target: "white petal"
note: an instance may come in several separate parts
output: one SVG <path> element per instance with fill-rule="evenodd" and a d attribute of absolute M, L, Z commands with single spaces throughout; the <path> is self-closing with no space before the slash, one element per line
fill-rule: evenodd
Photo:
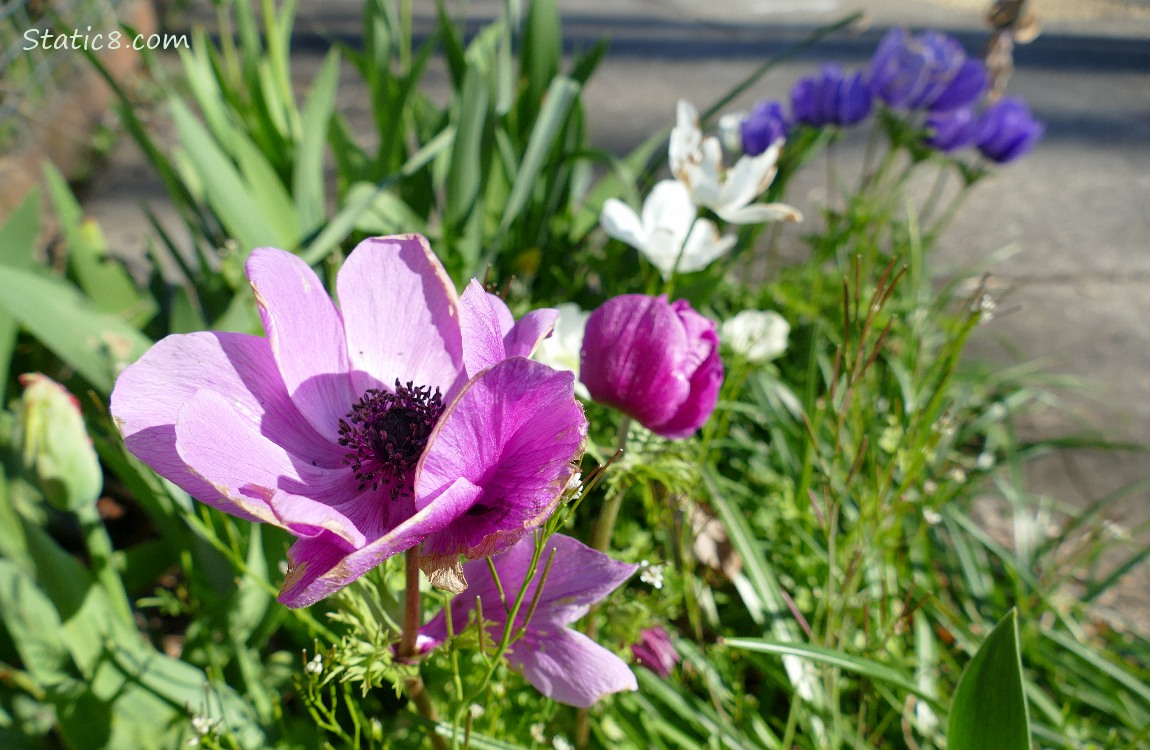
<path fill-rule="evenodd" d="M 688 239 L 677 269 L 679 272 L 686 273 L 701 270 L 710 265 L 713 261 L 729 252 L 735 244 L 737 238 L 732 234 L 721 237 L 715 225 L 707 220 L 701 219 L 696 221 Z"/>
<path fill-rule="evenodd" d="M 754 362 L 765 362 L 780 356 L 786 349 L 791 325 L 781 315 L 772 311 L 744 310 L 723 323 L 721 329 L 721 340 L 748 360 Z"/>
<path fill-rule="evenodd" d="M 716 209 L 716 213 L 726 221 L 736 224 L 748 224 L 761 223 L 769 221 L 782 221 L 797 222 L 802 221 L 802 215 L 798 210 L 788 205 L 780 203 L 760 204 L 756 203 L 738 208 L 722 208 Z"/>
<path fill-rule="evenodd" d="M 666 230 L 660 230 L 652 234 L 651 240 L 643 254 L 660 272 L 664 280 L 669 280 L 680 252 L 683 247 L 683 241 L 681 237 L 677 236 Z"/>
<path fill-rule="evenodd" d="M 605 202 L 600 215 L 600 224 L 608 235 L 642 251 L 650 240 L 638 216 L 632 208 L 618 199 L 611 198 Z"/>
<path fill-rule="evenodd" d="M 676 177 L 685 183 L 690 192 L 691 197 L 697 205 L 712 208 L 717 208 L 724 205 L 722 201 L 723 189 L 723 170 L 721 145 L 716 137 L 706 137 L 701 144 L 701 162 L 686 164 Z"/>
<path fill-rule="evenodd" d="M 669 232 L 681 243 L 686 236 L 697 212 L 686 187 L 676 180 L 663 180 L 656 184 L 644 202 L 642 213 L 642 224 L 650 237 L 657 231 Z"/>
<path fill-rule="evenodd" d="M 669 145 L 669 162 L 672 173 L 677 174 L 684 165 L 691 162 L 697 162 L 699 157 L 699 148 L 702 136 L 699 126 L 697 112 L 693 105 L 684 100 L 679 100 L 677 104 L 677 125 L 671 130 Z"/>
<path fill-rule="evenodd" d="M 764 191 L 773 180 L 777 171 L 776 163 L 781 142 L 777 142 L 758 156 L 742 156 L 727 174 L 719 203 L 715 208 L 724 208 L 737 209 L 748 204 Z"/>

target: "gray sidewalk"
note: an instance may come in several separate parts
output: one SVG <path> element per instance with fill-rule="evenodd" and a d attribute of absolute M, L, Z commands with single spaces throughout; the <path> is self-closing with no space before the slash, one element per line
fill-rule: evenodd
<path fill-rule="evenodd" d="M 1065 394 L 1064 411 L 1052 411 L 1026 428 L 1033 435 L 1051 435 L 1088 426 L 1107 438 L 1150 445 L 1150 167 L 1150 11 L 1145 3 L 1109 0 L 1082 3 L 1054 0 L 1034 6 L 1051 9 L 1041 37 L 1017 49 L 1008 93 L 1024 97 L 1049 128 L 1033 154 L 1002 169 L 978 186 L 945 236 L 934 262 L 940 273 L 976 264 L 1012 243 L 1015 252 L 991 267 L 1002 313 L 976 333 L 969 356 L 1003 365 L 1041 361 L 1048 373 L 1082 377 L 1096 385 L 1088 394 Z M 671 121 L 678 97 L 706 106 L 770 55 L 857 7 L 838 0 L 560 0 L 568 45 L 579 49 L 606 35 L 613 40 L 609 55 L 585 93 L 595 143 L 621 153 Z M 865 4 L 871 28 L 854 34 L 843 34 L 771 72 L 738 105 L 745 108 L 758 99 L 786 98 L 791 84 L 826 60 L 837 60 L 849 68 L 865 64 L 879 37 L 891 25 L 938 28 L 957 34 L 972 54 L 981 50 L 987 38 L 979 0 L 884 0 Z M 1082 505 L 1150 475 L 1148 453 L 1079 451 L 1032 462 L 1032 490 Z M 130 221 L 140 200 L 157 196 L 125 147 L 92 192 L 87 211 L 105 226 L 114 244 L 140 243 L 144 229 Z M 326 51 L 322 40 L 359 34 L 360 0 L 301 0 L 298 27 L 303 39 L 294 56 L 301 70 L 311 70 Z M 1150 519 L 1150 491 L 1131 495 L 1110 514 L 1115 521 L 1131 527 Z M 793 190 L 789 201 L 814 215 L 822 174 Z M 1150 572 L 1144 568 L 1127 579 L 1126 593 L 1150 607 Z M 361 95 L 343 88 L 338 99 L 352 115 L 368 111 Z M 474 0 L 468 5 L 472 18 L 491 19 L 501 2 Z M 417 3 L 417 30 L 433 24 L 433 4 Z M 849 140 L 839 157 L 846 171 L 861 150 Z M 1092 18 L 1079 17 L 1086 5 Z"/>

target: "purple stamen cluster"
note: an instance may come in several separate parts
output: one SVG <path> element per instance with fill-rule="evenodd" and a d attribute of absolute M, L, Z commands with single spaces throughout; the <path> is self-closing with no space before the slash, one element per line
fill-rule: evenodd
<path fill-rule="evenodd" d="M 440 390 L 424 386 L 415 386 L 410 380 L 405 386 L 396 379 L 394 392 L 370 388 L 347 414 L 347 420 L 339 419 L 339 445 L 350 448 L 343 462 L 350 465 L 362 492 L 369 484 L 374 491 L 385 478 L 404 478 L 420 459 L 431 433 L 444 409 Z M 393 500 L 403 491 L 403 482 L 392 486 Z"/>

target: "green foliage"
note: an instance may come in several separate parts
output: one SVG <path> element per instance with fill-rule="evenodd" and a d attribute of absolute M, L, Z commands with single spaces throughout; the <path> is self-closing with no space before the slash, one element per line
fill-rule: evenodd
<path fill-rule="evenodd" d="M 988 750 L 1026 750 L 1031 747 L 1029 718 L 1020 659 L 1017 614 L 1012 610 L 993 630 L 964 671 L 955 691 L 948 720 L 947 743 L 948 750 L 972 750 L 979 747 Z"/>

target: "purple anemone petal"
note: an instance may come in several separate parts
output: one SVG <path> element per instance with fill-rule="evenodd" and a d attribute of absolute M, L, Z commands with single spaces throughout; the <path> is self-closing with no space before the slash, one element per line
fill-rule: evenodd
<path fill-rule="evenodd" d="M 507 548 L 527 531 L 542 522 L 558 502 L 574 470 L 572 462 L 578 460 L 586 438 L 587 424 L 581 407 L 574 397 L 574 375 L 521 357 L 513 357 L 499 363 L 474 378 L 446 412 L 431 437 L 415 478 L 417 507 L 457 477 L 464 477 L 484 490 L 467 512 L 445 529 L 429 536 L 422 547 L 427 571 L 455 564 L 460 554 L 470 558 L 486 556 Z"/>
<path fill-rule="evenodd" d="M 305 262 L 293 254 L 273 248 L 255 248 L 245 266 L 259 309 L 270 347 L 288 392 L 304 417 L 319 433 L 333 442 L 338 439 L 338 423 L 357 398 L 350 377 L 343 322 L 319 278 Z"/>
<path fill-rule="evenodd" d="M 685 369 L 690 373 L 690 397 L 683 402 L 673 416 L 665 422 L 651 427 L 655 432 L 673 439 L 682 439 L 690 436 L 705 422 L 716 406 L 723 379 L 723 369 L 719 351 L 719 341 L 715 323 L 694 311 L 685 300 L 679 300 L 671 306 L 683 323 L 691 346 L 685 360 Z"/>
<path fill-rule="evenodd" d="M 601 600 L 633 575 L 639 566 L 616 560 L 591 548 L 579 541 L 565 535 L 555 534 L 549 539 L 541 557 L 540 570 L 545 565 L 549 556 L 554 554 L 555 562 L 548 573 L 532 622 L 552 622 L 558 624 L 568 624 L 582 617 L 591 605 Z M 526 558 L 519 561 L 511 559 L 502 563 L 503 555 L 498 559 L 502 582 L 505 569 L 518 570 L 520 566 L 525 568 L 532 552 L 531 545 L 522 544 L 509 551 L 505 556 L 526 553 Z M 528 598 L 534 598 L 536 585 L 528 593 Z M 518 579 L 520 586 L 524 575 L 520 572 Z"/>
<path fill-rule="evenodd" d="M 353 376 L 359 393 L 373 387 L 390 389 L 395 380 L 436 388 L 449 395 L 462 368 L 462 351 L 457 300 L 453 285 L 424 238 L 416 234 L 369 239 L 359 244 L 349 256 L 338 274 L 337 285 L 347 338 L 348 354 L 354 370 Z"/>
<path fill-rule="evenodd" d="M 1034 118 L 1027 104 L 1021 99 L 1014 97 L 1005 97 L 989 107 L 980 117 L 980 135 L 976 145 L 982 154 L 997 163 L 1006 163 L 1018 158 L 1028 152 L 1041 137 L 1045 130 L 1044 124 Z"/>
<path fill-rule="evenodd" d="M 465 371 L 469 378 L 510 356 L 530 356 L 541 341 L 552 333 L 559 311 L 552 309 L 540 309 L 529 312 L 517 322 L 501 298 L 485 291 L 477 280 L 471 280 L 460 299 L 460 323 Z"/>
<path fill-rule="evenodd" d="M 518 320 L 504 338 L 506 357 L 519 356 L 530 357 L 544 339 L 551 335 L 559 318 L 559 310 L 552 308 L 544 308 L 531 311 Z"/>
<path fill-rule="evenodd" d="M 283 526 L 269 505 L 270 496 L 278 490 L 294 494 L 305 494 L 313 498 L 310 502 L 334 504 L 346 499 L 355 486 L 346 482 L 347 472 L 313 466 L 297 458 L 263 435 L 235 409 L 232 401 L 214 391 L 200 391 L 184 403 L 177 417 L 175 426 L 176 450 L 181 460 L 214 489 L 223 502 L 214 498 L 198 498 L 231 514 L 235 508 L 260 521 Z M 340 535 L 350 540 L 357 537 L 354 528 L 342 529 Z"/>
<path fill-rule="evenodd" d="M 637 662 L 663 678 L 668 677 L 675 666 L 681 659 L 666 631 L 661 627 L 643 629 L 640 634 L 641 639 L 638 643 L 632 644 L 631 651 Z"/>
<path fill-rule="evenodd" d="M 549 625 L 531 629 L 510 648 L 507 654 L 508 662 L 530 682 L 539 692 L 555 701 L 580 708 L 588 708 L 604 696 L 617 692 L 638 689 L 635 675 L 623 660 L 582 633 L 557 625 Z"/>
<path fill-rule="evenodd" d="M 985 65 L 982 61 L 973 58 L 965 60 L 945 88 L 934 100 L 930 105 L 930 111 L 935 112 L 949 112 L 973 105 L 982 95 L 986 89 L 989 79 L 989 75 Z"/>
<path fill-rule="evenodd" d="M 506 308 L 502 301 L 486 292 L 478 281 L 473 279 L 464 291 L 459 301 L 460 328 L 462 339 L 462 353 L 464 368 L 469 378 L 506 357 L 502 326 L 501 314 Z M 506 317 L 511 317 L 508 310 Z"/>
<path fill-rule="evenodd" d="M 325 468 L 339 467 L 344 452 L 320 436 L 301 416 L 285 390 L 266 339 L 242 334 L 208 332 L 169 336 L 156 344 L 136 362 L 121 373 L 111 397 L 111 411 L 130 452 L 196 498 L 224 509 L 235 505 L 225 500 L 212 486 L 190 470 L 176 450 L 175 421 L 183 404 L 203 388 L 227 395 L 235 415 L 303 461 Z M 249 513 L 236 507 L 233 513 L 248 520 L 257 520 Z"/>
<path fill-rule="evenodd" d="M 506 657 L 513 668 L 522 673 L 539 691 L 557 701 L 585 708 L 609 693 L 637 688 L 633 673 L 621 659 L 583 635 L 563 626 L 586 613 L 589 606 L 603 599 L 629 577 L 639 566 L 618 562 L 572 538 L 557 533 L 548 539 L 523 598 L 526 603 L 536 599 L 536 591 L 546 569 L 548 573 L 530 622 L 525 621 L 528 605 L 523 605 L 516 617 L 516 627 L 525 627 L 524 637 L 514 642 Z M 450 603 L 453 629 L 462 633 L 480 602 L 484 619 L 494 623 L 493 636 L 499 638 L 507 624 L 508 614 L 486 560 L 476 560 L 462 566 L 470 586 Z M 504 594 L 513 599 L 522 588 L 535 550 L 534 538 L 526 537 L 505 553 L 491 558 Z M 428 648 L 434 648 L 447 639 L 446 609 L 419 631 Z M 548 571 L 547 563 L 552 554 L 555 560 Z"/>
<path fill-rule="evenodd" d="M 293 608 L 308 606 L 344 587 L 387 559 L 416 545 L 430 533 L 441 529 L 472 506 L 483 490 L 460 477 L 436 495 L 435 499 L 391 531 L 350 554 L 324 537 L 298 540 L 289 551 L 289 571 L 278 599 L 282 603 Z"/>
<path fill-rule="evenodd" d="M 688 344 L 684 329 L 664 297 L 651 297 L 643 295 L 622 295 L 608 300 L 589 317 L 585 331 L 581 359 L 581 378 L 595 401 L 618 408 L 634 417 L 644 425 L 661 424 L 672 418 L 689 393 L 689 380 L 681 371 Z"/>
<path fill-rule="evenodd" d="M 714 408 L 723 375 L 715 324 L 694 311 L 684 299 L 670 305 L 664 296 L 622 295 L 607 301 L 588 317 L 581 354 L 581 378 L 594 401 L 618 408 L 658 434 L 674 439 L 689 437 L 705 422 Z"/>

